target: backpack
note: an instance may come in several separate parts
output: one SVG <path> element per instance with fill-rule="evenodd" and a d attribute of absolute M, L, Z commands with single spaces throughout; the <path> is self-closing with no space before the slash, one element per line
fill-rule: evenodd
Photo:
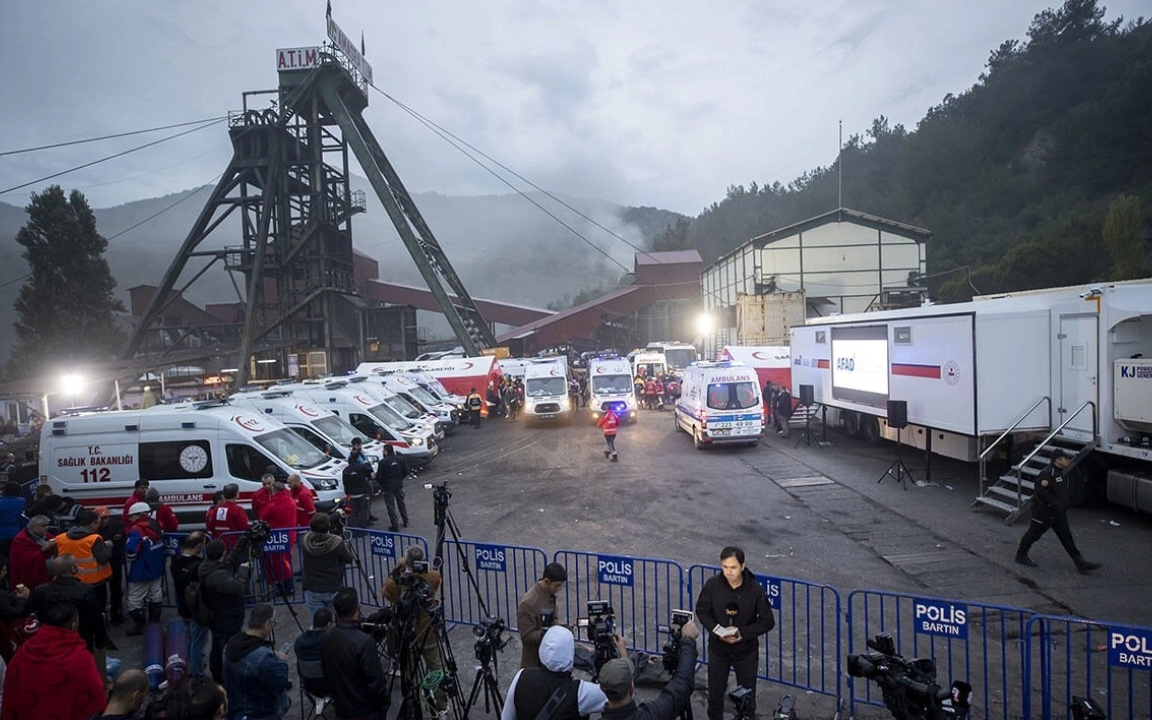
<path fill-rule="evenodd" d="M 209 627 L 214 619 L 214 611 L 209 605 L 204 595 L 201 591 L 201 584 L 199 580 L 193 580 L 185 589 L 184 599 L 194 622 L 202 627 Z"/>

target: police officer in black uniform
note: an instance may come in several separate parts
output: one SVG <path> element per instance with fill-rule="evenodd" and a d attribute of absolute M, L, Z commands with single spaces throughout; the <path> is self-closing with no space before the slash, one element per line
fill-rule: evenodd
<path fill-rule="evenodd" d="M 1074 542 L 1067 519 L 1068 499 L 1068 485 L 1064 473 L 1070 463 L 1065 455 L 1057 455 L 1052 463 L 1036 476 L 1034 493 L 1031 499 L 1031 523 L 1022 537 L 1015 558 L 1016 563 L 1036 568 L 1037 564 L 1028 555 L 1029 549 L 1050 528 L 1054 529 L 1058 538 L 1080 572 L 1085 573 L 1100 568 L 1101 564 L 1089 561 L 1082 557 Z"/>
<path fill-rule="evenodd" d="M 383 456 L 377 465 L 376 478 L 383 491 L 385 503 L 390 523 L 389 532 L 399 532 L 399 521 L 403 522 L 403 527 L 407 529 L 409 523 L 403 487 L 403 482 L 409 471 L 408 467 L 405 461 L 395 455 L 392 446 L 385 445 L 383 449 Z"/>

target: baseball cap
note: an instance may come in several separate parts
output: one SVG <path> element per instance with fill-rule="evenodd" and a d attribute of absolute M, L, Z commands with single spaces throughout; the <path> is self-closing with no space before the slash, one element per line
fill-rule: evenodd
<path fill-rule="evenodd" d="M 146 502 L 137 502 L 129 507 L 128 515 L 147 514 L 151 513 L 151 508 Z"/>
<path fill-rule="evenodd" d="M 634 676 L 634 666 L 630 660 L 621 658 L 615 658 L 604 664 L 600 670 L 598 677 L 598 681 L 601 689 L 610 701 L 617 701 L 626 697 L 632 685 Z"/>

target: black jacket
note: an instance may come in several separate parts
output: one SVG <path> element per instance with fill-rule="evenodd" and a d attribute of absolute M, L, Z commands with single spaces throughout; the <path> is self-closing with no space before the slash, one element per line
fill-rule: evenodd
<path fill-rule="evenodd" d="M 697 600 L 695 612 L 704 630 L 709 633 L 709 651 L 733 658 L 758 649 L 757 639 L 773 629 L 775 625 L 774 615 L 762 588 L 751 571 L 745 568 L 742 583 L 739 588 L 733 589 L 722 573 L 717 573 L 705 583 Z M 733 644 L 726 643 L 712 632 L 717 625 L 724 627 L 734 626 L 740 631 L 741 641 Z"/>
<path fill-rule="evenodd" d="M 638 704 L 634 701 L 623 707 L 605 709 L 601 716 L 601 720 L 673 720 L 685 709 L 693 691 L 696 660 L 698 651 L 695 639 L 681 638 L 679 644 L 679 660 L 676 670 L 657 698 Z"/>
<path fill-rule="evenodd" d="M 198 568 L 198 575 L 205 600 L 214 612 L 213 620 L 210 626 L 211 631 L 220 635 L 229 636 L 242 630 L 245 615 L 244 596 L 248 581 L 249 568 L 239 568 L 234 576 L 230 570 L 226 559 L 220 562 L 204 559 Z"/>
<path fill-rule="evenodd" d="M 308 531 L 304 536 L 300 546 L 302 567 L 303 588 L 308 591 L 319 593 L 335 593 L 343 587 L 343 572 L 345 565 L 352 563 L 354 558 L 344 538 L 338 535 Z"/>
<path fill-rule="evenodd" d="M 404 479 L 408 473 L 407 463 L 401 458 L 392 455 L 383 457 L 378 463 L 376 477 L 378 482 L 385 491 L 392 491 L 402 489 Z"/>
<path fill-rule="evenodd" d="M 1032 514 L 1039 520 L 1052 520 L 1067 511 L 1069 504 L 1069 495 L 1067 478 L 1061 470 L 1054 465 L 1050 464 L 1037 475 L 1035 480 L 1034 493 L 1032 497 Z"/>
<path fill-rule="evenodd" d="M 198 570 L 204 559 L 200 556 L 187 555 L 182 552 L 172 557 L 170 564 L 170 572 L 172 577 L 178 613 L 181 618 L 191 619 L 192 615 L 185 599 L 185 590 L 195 580 L 199 580 Z"/>
<path fill-rule="evenodd" d="M 89 650 L 106 647 L 106 628 L 101 607 L 95 589 L 75 577 L 59 577 L 48 583 L 41 585 L 32 591 L 28 605 L 28 610 L 42 617 L 48 607 L 64 603 L 75 606 L 79 615 L 79 633 L 84 639 Z"/>
<path fill-rule="evenodd" d="M 375 642 L 354 623 L 341 621 L 322 638 L 320 645 L 323 674 L 330 681 L 336 716 L 354 718 L 376 714 L 383 715 L 390 703 L 388 683 L 380 663 Z"/>
<path fill-rule="evenodd" d="M 329 696 L 331 692 L 330 682 L 324 677 L 321 655 L 321 643 L 329 630 L 308 629 L 298 636 L 294 642 L 294 653 L 297 660 L 297 667 L 301 685 L 305 691 L 314 696 Z"/>

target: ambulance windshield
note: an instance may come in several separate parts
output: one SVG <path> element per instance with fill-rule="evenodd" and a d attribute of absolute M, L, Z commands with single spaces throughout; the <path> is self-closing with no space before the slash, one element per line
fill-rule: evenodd
<path fill-rule="evenodd" d="M 722 382 L 709 384 L 707 392 L 708 408 L 722 410 L 737 410 L 758 407 L 759 401 L 756 384 L 749 382 Z"/>
<path fill-rule="evenodd" d="M 327 461 L 328 457 L 301 437 L 289 429 L 285 428 L 259 436 L 255 438 L 256 443 L 269 452 L 286 465 L 294 469 L 309 469 L 320 465 Z"/>
<path fill-rule="evenodd" d="M 353 439 L 367 440 L 368 438 L 341 417 L 335 416 L 328 416 L 312 421 L 314 425 L 332 440 L 342 447 L 349 447 Z"/>

